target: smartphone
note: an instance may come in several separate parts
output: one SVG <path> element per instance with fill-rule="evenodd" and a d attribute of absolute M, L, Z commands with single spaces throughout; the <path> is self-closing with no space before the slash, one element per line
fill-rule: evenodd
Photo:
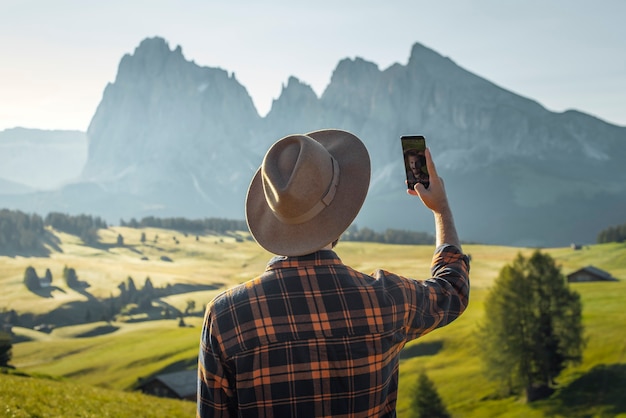
<path fill-rule="evenodd" d="M 408 135 L 406 136 L 401 136 L 401 140 L 404 157 L 404 163 L 408 189 L 414 189 L 415 183 L 422 183 L 427 189 L 429 186 L 429 175 L 426 164 L 425 154 L 426 144 L 425 137 L 420 135 Z"/>

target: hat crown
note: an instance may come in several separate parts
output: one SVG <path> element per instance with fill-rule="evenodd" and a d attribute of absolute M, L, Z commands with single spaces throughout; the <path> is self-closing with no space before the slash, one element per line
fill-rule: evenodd
<path fill-rule="evenodd" d="M 332 156 L 322 144 L 304 135 L 291 135 L 274 144 L 265 155 L 261 169 L 265 198 L 269 207 L 277 218 L 281 221 L 288 224 L 298 224 L 308 221 L 321 212 L 332 201 L 339 179 L 339 167 Z"/>
<path fill-rule="evenodd" d="M 263 248 L 277 255 L 295 256 L 313 253 L 339 237 L 356 217 L 366 197 L 370 179 L 370 160 L 366 147 L 360 139 L 349 132 L 335 129 L 322 129 L 302 135 L 290 135 L 279 140 L 270 147 L 249 186 L 246 198 L 246 220 L 252 236 Z"/>

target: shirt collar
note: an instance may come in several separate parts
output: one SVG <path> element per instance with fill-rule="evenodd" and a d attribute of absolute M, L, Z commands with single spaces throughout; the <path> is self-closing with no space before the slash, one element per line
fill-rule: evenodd
<path fill-rule="evenodd" d="M 319 250 L 317 252 L 301 256 L 277 256 L 272 258 L 269 262 L 266 268 L 266 271 L 282 268 L 306 267 L 326 265 L 341 264 L 342 262 L 335 252 L 331 250 Z"/>

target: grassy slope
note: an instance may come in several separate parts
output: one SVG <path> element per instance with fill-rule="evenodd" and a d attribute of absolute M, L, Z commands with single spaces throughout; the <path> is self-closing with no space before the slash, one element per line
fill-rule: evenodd
<path fill-rule="evenodd" d="M 44 379 L 0 374 L 0 416 L 16 418 L 29 417 L 100 417 L 133 418 L 138 417 L 151 418 L 165 417 L 174 418 L 192 417 L 195 413 L 195 404 L 191 402 L 157 398 L 135 392 L 131 393 L 92 387 L 72 382 L 62 382 Z"/>
<path fill-rule="evenodd" d="M 103 240 L 112 243 L 119 232 L 124 236 L 127 247 L 98 250 L 83 247 L 70 236 L 61 235 L 63 251 L 44 259 L 0 258 L 0 288 L 12 290 L 0 296 L 0 307 L 14 308 L 23 313 L 26 309 L 41 310 L 39 303 L 45 302 L 48 307 L 79 296 L 68 289 L 45 301 L 27 291 L 21 283 L 24 268 L 30 264 L 42 275 L 46 267 L 51 267 L 57 286 L 62 287 L 59 278 L 64 264 L 75 267 L 81 280 L 90 281 L 92 293 L 107 296 L 117 289 L 113 286 L 131 274 L 139 286 L 147 275 L 158 285 L 177 282 L 204 284 L 218 282 L 226 286 L 243 281 L 261 272 L 269 255 L 250 242 L 238 243 L 229 238 L 201 237 L 200 241 L 168 231 L 145 230 L 149 241 L 158 233 L 159 243 L 139 244 L 140 231 L 122 228 L 113 228 L 102 233 Z M 443 342 L 442 349 L 435 355 L 415 357 L 403 360 L 398 408 L 400 416 L 406 416 L 413 382 L 418 371 L 425 370 L 436 385 L 445 402 L 457 417 L 511 416 L 538 417 L 551 410 L 565 411 L 563 416 L 598 416 L 612 407 L 611 416 L 626 414 L 626 407 L 607 395 L 606 399 L 572 407 L 563 405 L 565 390 L 548 401 L 529 406 L 513 398 L 493 399 L 498 389 L 483 377 L 473 334 L 482 315 L 482 302 L 490 285 L 503 265 L 511 261 L 519 251 L 529 254 L 531 250 L 506 247 L 468 246 L 464 249 L 472 255 L 472 293 L 471 304 L 464 316 L 453 324 L 409 344 L 408 348 L 434 342 Z M 176 321 L 157 321 L 141 323 L 114 323 L 116 331 L 95 337 L 73 338 L 94 329 L 102 329 L 103 323 L 57 329 L 50 335 L 21 330 L 32 341 L 15 344 L 13 364 L 27 371 L 68 377 L 77 382 L 119 389 L 129 388 L 141 377 L 163 370 L 173 363 L 188 365 L 195 361 L 199 334 L 199 318 L 186 320 L 193 327 L 179 328 Z M 589 340 L 583 364 L 565 371 L 559 381 L 564 385 L 585 383 L 585 376 L 597 375 L 597 365 L 626 365 L 626 348 L 623 338 L 626 320 L 622 302 L 626 280 L 616 283 L 589 283 L 571 285 L 583 298 L 586 333 Z M 381 268 L 418 278 L 428 275 L 428 263 L 433 251 L 431 247 L 341 243 L 337 250 L 344 262 L 366 272 Z M 626 279 L 626 245 L 597 245 L 577 252 L 567 248 L 544 250 L 555 257 L 566 273 L 589 264 L 608 270 L 615 276 Z M 204 291 L 168 297 L 167 302 L 183 310 L 187 300 L 194 299 L 199 311 L 218 291 Z M 158 259 L 163 253 L 174 259 L 172 264 Z M 175 244 L 171 235 L 177 235 L 181 244 Z M 141 256 L 149 257 L 149 261 L 140 261 Z M 623 368 L 613 369 L 619 376 Z"/>

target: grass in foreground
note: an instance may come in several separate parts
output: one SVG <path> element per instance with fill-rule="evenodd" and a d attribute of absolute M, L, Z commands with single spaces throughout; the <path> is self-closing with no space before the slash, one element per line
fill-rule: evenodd
<path fill-rule="evenodd" d="M 25 417 L 100 417 L 133 418 L 192 417 L 195 413 L 195 403 L 192 402 L 158 398 L 135 392 L 127 392 L 97 388 L 72 382 L 6 374 L 0 373 L 0 416 L 20 418 Z"/>

